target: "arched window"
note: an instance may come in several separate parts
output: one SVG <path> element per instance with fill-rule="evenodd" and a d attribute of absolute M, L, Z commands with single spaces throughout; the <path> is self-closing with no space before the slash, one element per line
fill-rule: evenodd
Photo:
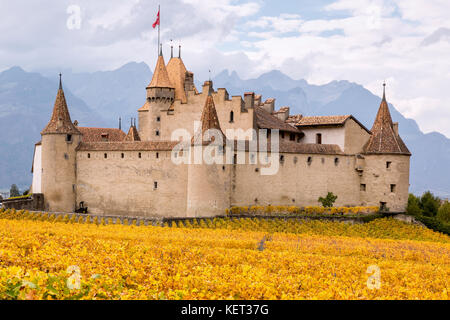
<path fill-rule="evenodd" d="M 230 123 L 234 122 L 234 113 L 232 110 L 230 113 L 230 122 L 229 120 Z"/>

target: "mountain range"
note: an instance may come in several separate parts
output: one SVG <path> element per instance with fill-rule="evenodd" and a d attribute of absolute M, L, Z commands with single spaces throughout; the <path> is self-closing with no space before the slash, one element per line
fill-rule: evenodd
<path fill-rule="evenodd" d="M 58 75 L 49 77 L 47 72 L 35 73 L 25 71 L 19 67 L 14 67 L 0 73 L 0 189 L 7 189 L 13 182 L 25 189 L 31 182 L 31 167 L 34 144 L 40 140 L 40 132 L 50 118 L 58 84 Z M 295 80 L 276 70 L 264 74 L 257 78 L 244 80 L 234 71 L 224 70 L 212 79 L 215 88 L 226 88 L 231 95 L 241 95 L 245 92 L 252 91 L 263 95 L 263 99 L 275 97 L 277 107 L 290 106 L 290 114 L 317 115 L 337 115 L 352 114 L 368 128 L 371 128 L 381 100 L 361 85 L 347 81 L 333 81 L 324 85 L 313 85 L 304 80 Z M 102 71 L 90 73 L 74 73 L 69 70 L 64 71 L 63 84 L 72 119 L 79 122 L 80 126 L 117 127 L 119 116 L 123 119 L 123 129 L 128 130 L 129 118 L 138 116 L 136 110 L 142 106 L 145 101 L 145 88 L 151 80 L 152 73 L 149 67 L 144 63 L 131 62 L 114 71 Z M 437 132 L 423 134 L 414 120 L 406 118 L 390 104 L 393 121 L 399 122 L 399 132 L 412 153 L 411 164 L 410 191 L 418 195 L 428 190 L 442 197 L 450 197 L 450 139 Z M 198 89 L 202 83 L 196 82 Z"/>

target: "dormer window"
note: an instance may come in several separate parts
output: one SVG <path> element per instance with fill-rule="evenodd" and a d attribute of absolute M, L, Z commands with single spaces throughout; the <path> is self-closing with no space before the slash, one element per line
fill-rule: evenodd
<path fill-rule="evenodd" d="M 108 142 L 109 134 L 105 133 L 102 133 L 101 136 L 101 140 L 104 142 Z"/>

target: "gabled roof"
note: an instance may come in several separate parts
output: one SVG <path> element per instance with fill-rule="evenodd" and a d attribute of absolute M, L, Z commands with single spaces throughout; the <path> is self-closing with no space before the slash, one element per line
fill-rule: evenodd
<path fill-rule="evenodd" d="M 77 127 L 82 135 L 81 141 L 90 143 L 91 142 L 103 142 L 106 135 L 107 141 L 112 142 L 116 141 L 116 142 L 125 140 L 126 134 L 122 130 L 113 128 L 106 128 L 84 127 Z"/>
<path fill-rule="evenodd" d="M 210 93 L 206 100 L 205 105 L 202 112 L 201 121 L 201 127 L 194 136 L 191 141 L 193 145 L 206 145 L 214 142 L 215 136 L 208 137 L 207 135 L 205 138 L 205 133 L 209 130 L 214 130 L 214 129 L 218 131 L 222 137 L 222 142 L 224 146 L 226 142 L 226 137 L 221 129 L 217 113 L 214 102 L 213 98 Z"/>
<path fill-rule="evenodd" d="M 148 87 L 151 88 L 157 87 L 162 88 L 174 88 L 174 87 L 170 81 L 169 78 L 168 74 L 162 54 L 161 53 L 158 57 L 157 63 L 154 72 L 152 80 Z"/>
<path fill-rule="evenodd" d="M 80 134 L 80 133 L 71 120 L 62 86 L 61 78 L 60 80 L 59 87 L 54 105 L 52 116 L 48 124 L 41 133 L 41 135 L 48 134 Z"/>
<path fill-rule="evenodd" d="M 175 89 L 175 100 L 179 100 L 183 103 L 187 103 L 187 99 L 185 89 L 185 82 L 186 74 L 187 70 L 181 58 L 171 58 L 167 66 L 167 69 L 169 80 L 173 85 Z"/>
<path fill-rule="evenodd" d="M 285 131 L 298 133 L 302 132 L 295 127 L 283 121 L 276 116 L 273 115 L 262 108 L 258 106 L 254 107 L 255 112 L 257 125 L 259 129 L 277 129 L 281 131 Z"/>
<path fill-rule="evenodd" d="M 319 126 L 343 126 L 350 119 L 354 120 L 355 122 L 370 134 L 370 130 L 368 129 L 354 117 L 351 115 L 344 115 L 322 116 L 305 116 L 297 115 L 297 121 L 295 125 L 300 128 L 303 128 Z M 289 118 L 287 122 L 291 121 Z"/>
<path fill-rule="evenodd" d="M 135 125 L 131 125 L 129 130 L 128 133 L 125 138 L 124 141 L 141 141 L 139 134 Z"/>
<path fill-rule="evenodd" d="M 365 154 L 399 154 L 412 155 L 408 149 L 398 134 L 394 131 L 393 124 L 387 101 L 383 93 L 383 98 L 372 128 L 372 134 L 363 149 Z"/>

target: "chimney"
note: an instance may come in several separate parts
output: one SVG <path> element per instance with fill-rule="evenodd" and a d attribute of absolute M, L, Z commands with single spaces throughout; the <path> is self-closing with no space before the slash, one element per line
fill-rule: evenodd
<path fill-rule="evenodd" d="M 394 122 L 396 123 L 393 123 L 393 128 L 394 132 L 397 136 L 399 135 L 398 128 L 398 124 L 399 126 L 398 122 Z"/>
<path fill-rule="evenodd" d="M 246 109 L 254 108 L 255 98 L 255 93 L 253 92 L 246 92 L 244 95 L 245 110 Z"/>
<path fill-rule="evenodd" d="M 284 122 L 289 118 L 290 108 L 291 107 L 282 107 L 281 109 L 274 114 L 280 119 L 280 120 Z"/>
<path fill-rule="evenodd" d="M 272 114 L 274 112 L 275 104 L 275 100 L 274 98 L 270 98 L 266 100 L 263 105 L 263 109 Z"/>

